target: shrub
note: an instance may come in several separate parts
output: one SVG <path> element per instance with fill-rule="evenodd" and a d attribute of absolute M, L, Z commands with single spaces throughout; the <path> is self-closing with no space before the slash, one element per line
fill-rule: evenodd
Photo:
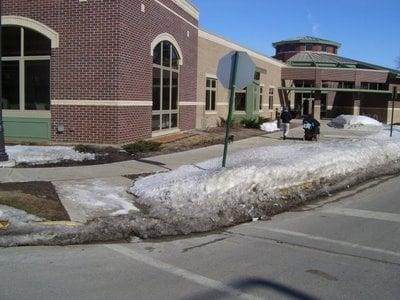
<path fill-rule="evenodd" d="M 236 117 L 234 117 L 233 116 L 232 121 L 231 127 L 233 128 L 237 128 L 241 126 L 240 121 L 241 120 Z M 218 127 L 226 127 L 227 120 L 221 117 L 219 117 Z"/>
<path fill-rule="evenodd" d="M 138 142 L 130 144 L 124 145 L 122 148 L 127 152 L 131 154 L 152 152 L 160 150 L 161 143 L 153 141 L 138 141 Z"/>
<path fill-rule="evenodd" d="M 81 153 L 95 153 L 96 151 L 94 147 L 89 145 L 88 145 L 79 144 L 74 146 L 74 150 Z"/>
<path fill-rule="evenodd" d="M 264 118 L 258 116 L 256 117 L 245 117 L 242 119 L 241 119 L 240 123 L 243 127 L 248 128 L 254 128 L 259 129 L 261 124 L 263 124 L 265 120 L 264 119 Z"/>

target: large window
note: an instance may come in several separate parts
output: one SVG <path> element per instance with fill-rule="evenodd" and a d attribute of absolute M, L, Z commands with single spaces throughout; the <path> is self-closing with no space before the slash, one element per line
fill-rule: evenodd
<path fill-rule="evenodd" d="M 240 91 L 237 91 L 235 95 L 235 111 L 245 111 L 246 109 L 246 100 L 247 88 L 244 89 Z"/>
<path fill-rule="evenodd" d="M 152 130 L 155 131 L 176 128 L 178 127 L 178 100 L 179 56 L 174 46 L 169 41 L 163 41 L 156 46 L 153 52 L 153 102 L 152 125 Z"/>
<path fill-rule="evenodd" d="M 217 82 L 217 80 L 212 78 L 207 78 L 206 81 L 206 111 L 215 111 L 216 103 Z"/>
<path fill-rule="evenodd" d="M 274 96 L 274 88 L 269 88 L 269 102 L 268 106 L 269 110 L 273 110 Z"/>
<path fill-rule="evenodd" d="M 5 109 L 20 110 L 50 110 L 50 66 L 51 44 L 50 39 L 35 31 L 27 28 L 12 26 L 4 26 L 2 29 L 2 70 L 3 74 L 2 81 L 3 87 L 2 106 Z"/>
<path fill-rule="evenodd" d="M 263 102 L 263 86 L 260 86 L 259 91 L 259 110 L 262 110 Z"/>

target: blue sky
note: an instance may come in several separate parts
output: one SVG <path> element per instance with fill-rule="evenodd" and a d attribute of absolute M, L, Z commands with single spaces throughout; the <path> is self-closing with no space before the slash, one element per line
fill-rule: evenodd
<path fill-rule="evenodd" d="M 393 68 L 396 67 L 396 61 L 400 54 L 400 0 L 336 0 L 332 1 L 322 0 L 281 0 L 277 1 L 269 0 L 191 0 L 200 9 L 200 26 L 205 29 L 224 36 L 268 55 L 273 55 L 272 42 L 301 35 L 312 35 L 337 41 L 343 44 L 338 53 L 343 56 Z"/>

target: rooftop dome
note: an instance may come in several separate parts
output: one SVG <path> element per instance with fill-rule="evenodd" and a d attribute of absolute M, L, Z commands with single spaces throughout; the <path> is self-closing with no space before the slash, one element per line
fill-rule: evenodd
<path fill-rule="evenodd" d="M 302 43 L 317 44 L 321 44 L 330 45 L 338 48 L 341 47 L 341 44 L 337 42 L 329 40 L 311 36 L 298 36 L 300 37 L 296 37 L 283 40 L 273 43 L 273 47 L 276 48 L 276 47 L 284 44 L 293 43 Z"/>

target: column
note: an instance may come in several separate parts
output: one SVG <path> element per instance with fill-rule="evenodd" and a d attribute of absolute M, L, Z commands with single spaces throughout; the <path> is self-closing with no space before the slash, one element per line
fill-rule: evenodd
<path fill-rule="evenodd" d="M 321 91 L 315 91 L 314 96 L 314 110 L 313 115 L 315 119 L 320 120 L 321 116 Z"/>
<path fill-rule="evenodd" d="M 353 115 L 357 116 L 360 115 L 360 106 L 361 102 L 360 97 L 360 93 L 353 93 Z"/>

